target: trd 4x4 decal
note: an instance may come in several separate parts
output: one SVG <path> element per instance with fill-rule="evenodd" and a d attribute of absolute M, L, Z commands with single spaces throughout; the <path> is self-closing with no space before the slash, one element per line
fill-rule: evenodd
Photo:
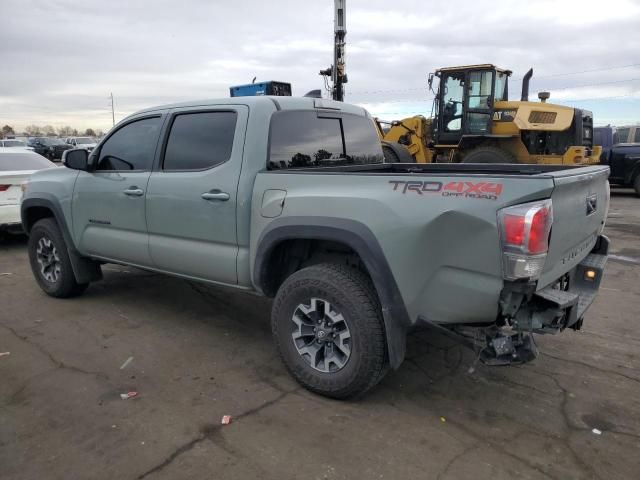
<path fill-rule="evenodd" d="M 485 182 L 471 182 L 461 181 L 444 183 L 437 181 L 404 181 L 390 180 L 389 183 L 393 185 L 393 191 L 398 191 L 403 194 L 412 193 L 419 195 L 423 195 L 436 193 L 442 196 L 472 198 L 496 200 L 502 192 L 503 186 L 501 183 Z"/>

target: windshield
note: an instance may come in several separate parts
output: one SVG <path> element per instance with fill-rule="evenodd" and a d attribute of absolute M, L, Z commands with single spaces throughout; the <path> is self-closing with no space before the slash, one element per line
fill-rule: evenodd
<path fill-rule="evenodd" d="M 43 143 L 43 144 L 52 146 L 55 145 L 63 145 L 66 143 L 65 142 L 58 138 L 43 138 L 39 140 Z"/>
<path fill-rule="evenodd" d="M 76 144 L 94 144 L 95 142 L 96 141 L 89 137 L 80 137 L 75 139 L 76 140 Z"/>
<path fill-rule="evenodd" d="M 3 143 L 4 147 L 25 147 L 26 145 L 25 143 L 17 140 L 5 140 Z"/>
<path fill-rule="evenodd" d="M 34 170 L 40 170 L 57 166 L 45 158 L 35 153 L 28 151 L 17 151 L 9 153 L 6 152 L 0 153 L 0 171 L 11 171 Z"/>

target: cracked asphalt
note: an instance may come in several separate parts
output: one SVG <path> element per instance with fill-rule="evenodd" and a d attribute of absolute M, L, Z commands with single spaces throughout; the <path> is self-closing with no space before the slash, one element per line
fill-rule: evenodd
<path fill-rule="evenodd" d="M 540 357 L 528 365 L 504 368 L 475 365 L 474 354 L 429 331 L 410 336 L 407 361 L 362 400 L 346 402 L 328 400 L 303 390 L 290 378 L 277 357 L 269 331 L 270 302 L 259 297 L 118 266 L 104 266 L 105 281 L 92 285 L 83 297 L 62 301 L 47 297 L 37 287 L 28 267 L 25 238 L 12 238 L 0 244 L 0 352 L 11 352 L 0 358 L 0 479 L 203 479 L 289 478 L 320 479 L 388 478 L 395 479 L 636 479 L 640 471 L 640 216 L 640 201 L 628 190 L 613 190 L 607 230 L 613 249 L 600 294 L 587 316 L 583 330 L 538 338 Z M 138 391 L 137 398 L 121 400 L 120 393 Z M 222 415 L 233 415 L 231 425 L 220 425 Z"/>

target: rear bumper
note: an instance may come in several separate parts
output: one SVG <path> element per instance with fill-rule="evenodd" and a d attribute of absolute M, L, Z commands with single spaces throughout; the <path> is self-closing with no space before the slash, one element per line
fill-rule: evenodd
<path fill-rule="evenodd" d="M 556 333 L 567 328 L 580 329 L 584 315 L 593 302 L 598 292 L 608 255 L 609 241 L 606 236 L 600 236 L 591 252 L 578 265 L 552 285 L 534 293 L 530 300 L 522 304 L 515 316 L 515 325 L 518 330 L 539 333 Z"/>

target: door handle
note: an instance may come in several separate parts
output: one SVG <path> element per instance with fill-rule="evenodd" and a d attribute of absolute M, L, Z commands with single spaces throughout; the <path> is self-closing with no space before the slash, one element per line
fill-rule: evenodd
<path fill-rule="evenodd" d="M 143 190 L 136 187 L 131 187 L 123 191 L 124 194 L 130 196 L 141 196 L 145 193 L 144 192 Z"/>
<path fill-rule="evenodd" d="M 201 195 L 201 198 L 211 201 L 212 200 L 227 201 L 230 199 L 230 195 L 228 193 L 217 191 L 212 191 L 210 192 L 206 192 Z"/>

